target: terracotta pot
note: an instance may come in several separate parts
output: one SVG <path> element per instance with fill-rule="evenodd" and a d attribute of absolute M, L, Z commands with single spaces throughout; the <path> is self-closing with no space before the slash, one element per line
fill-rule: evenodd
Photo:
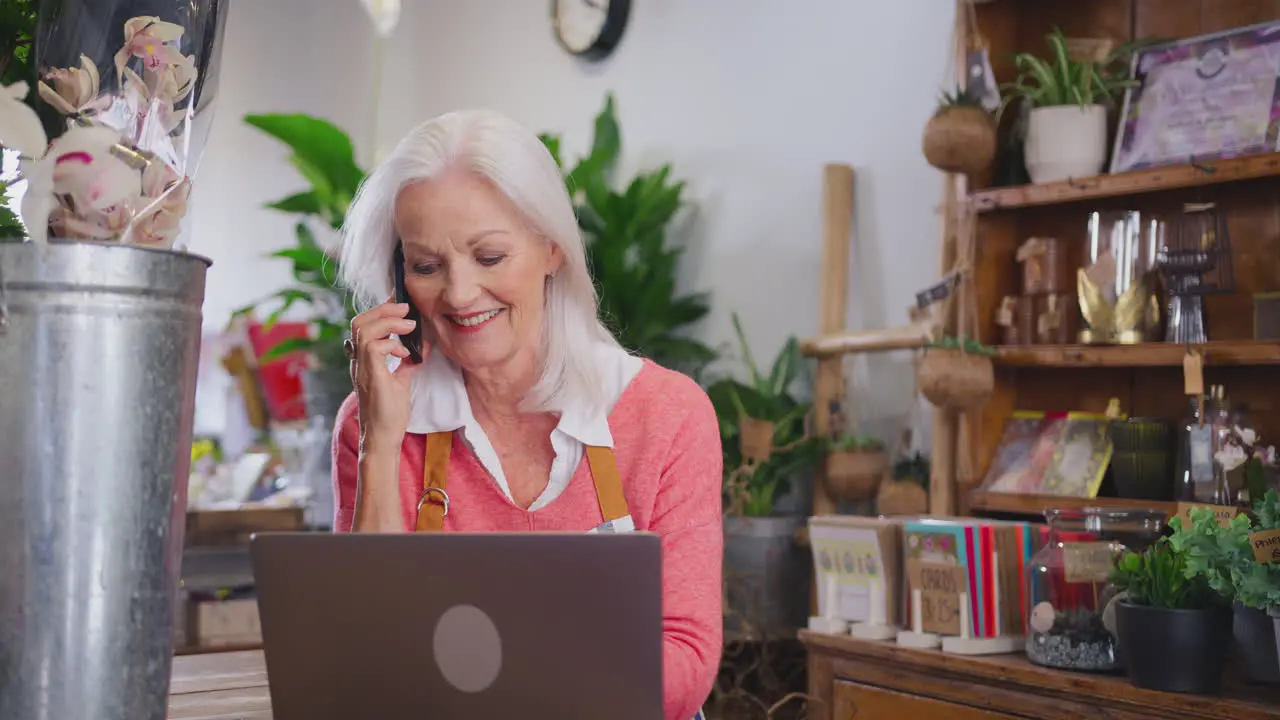
<path fill-rule="evenodd" d="M 986 170 L 994 160 L 997 143 L 996 131 L 993 120 L 985 110 L 977 107 L 943 107 L 926 124 L 923 140 L 923 151 L 927 161 L 933 166 L 944 171 L 972 175 Z"/>
<path fill-rule="evenodd" d="M 744 416 L 740 420 L 739 426 L 740 438 L 740 450 L 745 460 L 761 463 L 765 462 L 772 456 L 775 426 L 772 422 Z"/>
<path fill-rule="evenodd" d="M 826 482 L 828 491 L 833 497 L 853 501 L 866 500 L 874 495 L 888 467 L 888 455 L 882 450 L 843 450 L 829 452 L 826 458 Z"/>
<path fill-rule="evenodd" d="M 944 348 L 929 348 L 921 361 L 918 372 L 918 385 L 922 394 L 937 407 L 958 411 L 970 410 L 983 404 L 994 390 L 994 366 L 990 357 L 980 354 L 964 352 L 958 349 Z"/>

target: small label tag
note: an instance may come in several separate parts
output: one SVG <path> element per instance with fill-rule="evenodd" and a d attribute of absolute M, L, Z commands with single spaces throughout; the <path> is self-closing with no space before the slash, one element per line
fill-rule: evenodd
<path fill-rule="evenodd" d="M 1204 394 L 1203 367 L 1201 355 L 1196 351 L 1192 351 L 1184 356 L 1183 362 L 1184 384 L 1184 394 L 1191 396 L 1198 396 Z"/>
<path fill-rule="evenodd" d="M 1072 542 L 1063 544 L 1064 577 L 1067 583 L 1097 583 L 1106 582 L 1113 566 L 1115 554 L 1111 542 Z"/>
<path fill-rule="evenodd" d="M 1221 527 L 1227 527 L 1239 511 L 1234 507 L 1195 503 L 1178 503 L 1176 517 L 1180 518 L 1184 529 L 1189 529 L 1192 525 L 1190 511 L 1194 508 L 1208 508 L 1212 510 L 1216 519 Z"/>
<path fill-rule="evenodd" d="M 1267 564 L 1280 563 L 1280 530 L 1268 530 L 1250 534 L 1249 541 L 1254 553 L 1255 560 L 1260 563 Z"/>
<path fill-rule="evenodd" d="M 588 534 L 617 534 L 635 532 L 635 526 L 632 516 L 628 515 L 621 518 L 603 523 L 589 531 Z"/>
<path fill-rule="evenodd" d="M 1018 301 L 1017 296 L 1007 296 L 1002 299 L 1000 306 L 997 311 L 996 320 L 997 325 L 1004 327 L 1009 327 L 1013 325 L 1015 313 Z"/>
<path fill-rule="evenodd" d="M 989 112 L 994 112 L 999 108 L 1001 100 L 993 69 L 991 65 L 988 51 L 984 46 L 970 50 L 966 55 L 966 78 L 965 89 L 970 96 L 979 99 L 983 107 Z"/>
<path fill-rule="evenodd" d="M 950 294 L 958 278 L 955 273 L 951 273 L 934 285 L 916 294 L 916 304 L 917 308 L 923 309 L 947 298 Z"/>

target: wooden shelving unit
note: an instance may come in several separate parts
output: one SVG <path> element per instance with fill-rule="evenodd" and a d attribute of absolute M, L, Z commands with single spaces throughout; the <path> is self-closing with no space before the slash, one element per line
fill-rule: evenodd
<path fill-rule="evenodd" d="M 974 492 L 969 499 L 969 510 L 991 513 L 1005 513 L 1031 516 L 1042 514 L 1046 508 L 1054 507 L 1075 509 L 1084 508 L 1107 508 L 1150 509 L 1173 515 L 1176 511 L 1176 502 L 1106 497 L 1080 498 L 1057 496 L 1027 495 L 987 492 Z"/>
<path fill-rule="evenodd" d="M 1193 348 L 1203 354 L 1207 382 L 1225 384 L 1229 397 L 1249 404 L 1251 420 L 1263 438 L 1280 438 L 1280 386 L 1275 365 L 1280 365 L 1280 342 L 1254 340 L 1253 295 L 1280 291 L 1280 152 L 1204 161 L 1035 185 L 993 187 L 992 177 L 973 176 L 960 181 L 968 186 L 947 222 L 954 229 L 971 212 L 976 230 L 976 256 L 972 265 L 980 339 L 990 346 L 1001 342 L 996 317 L 1002 298 L 1019 293 L 1018 247 L 1030 237 L 1053 237 L 1066 244 L 1069 279 L 1084 261 L 1089 214 L 1096 211 L 1137 211 L 1147 217 L 1172 217 L 1188 202 L 1216 202 L 1230 231 L 1235 283 L 1234 292 L 1205 298 L 1205 314 L 1211 342 Z M 1129 504 L 1126 500 L 997 495 L 977 491 L 997 450 L 1007 419 L 1014 410 L 1103 412 L 1114 397 L 1128 415 L 1176 420 L 1186 416 L 1189 409 L 1183 386 L 1182 366 L 1187 346 L 1152 342 L 1129 346 L 1049 345 L 997 346 L 996 390 L 985 406 L 960 418 L 961 436 L 955 478 L 960 512 L 1011 513 L 1034 517 L 1050 506 Z M 1012 58 L 1019 52 L 1045 53 L 1045 36 L 1056 26 L 1071 38 L 1106 38 L 1119 43 L 1142 37 L 1188 37 L 1280 18 L 1280 0 L 1081 0 L 1071 3 L 1041 3 L 1025 0 L 974 4 L 978 28 L 987 44 L 997 81 L 1006 83 L 1017 75 Z M 1074 279 L 1064 291 L 1074 295 Z"/>
<path fill-rule="evenodd" d="M 1180 367 L 1188 351 L 1193 349 L 1201 355 L 1205 366 L 1251 366 L 1280 364 L 1280 341 L 1220 341 L 1189 346 L 1166 343 L 1149 343 L 1125 346 L 1068 345 L 1002 346 L 997 348 L 996 362 L 1000 365 L 1014 367 L 1055 367 L 1070 368 L 1093 367 L 1131 368 L 1142 367 Z"/>
<path fill-rule="evenodd" d="M 1037 206 L 1063 204 L 1222 184 L 1246 180 L 1275 177 L 1280 174 L 1280 152 L 1252 156 L 1157 168 L 1036 185 L 1026 185 L 979 190 L 969 194 L 968 201 L 973 210 L 983 213 Z"/>

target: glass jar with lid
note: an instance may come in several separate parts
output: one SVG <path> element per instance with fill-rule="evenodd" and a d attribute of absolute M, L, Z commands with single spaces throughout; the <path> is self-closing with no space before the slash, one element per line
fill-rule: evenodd
<path fill-rule="evenodd" d="M 1114 626 L 1114 610 L 1109 607 L 1115 593 L 1107 578 L 1116 560 L 1125 550 L 1141 551 L 1158 538 L 1164 529 L 1166 516 L 1163 512 L 1143 509 L 1077 508 L 1056 508 L 1045 511 L 1048 528 L 1048 542 L 1033 557 L 1027 569 L 1026 615 L 1028 624 L 1025 633 L 1026 655 L 1031 662 L 1042 666 L 1083 671 L 1108 672 L 1120 669 Z"/>

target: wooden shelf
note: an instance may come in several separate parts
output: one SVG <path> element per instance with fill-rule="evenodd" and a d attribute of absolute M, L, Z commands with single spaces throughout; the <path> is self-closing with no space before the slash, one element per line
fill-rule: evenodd
<path fill-rule="evenodd" d="M 810 715 L 815 720 L 844 720 L 848 718 L 944 718 L 978 720 L 1025 718 L 1175 718 L 1211 720 L 1273 720 L 1280 717 L 1280 691 L 1274 686 L 1247 683 L 1235 664 L 1228 664 L 1220 694 L 1206 696 L 1156 691 L 1135 687 L 1123 674 L 1075 672 L 1033 665 L 1021 650 L 1007 654 L 966 656 L 936 649 L 924 650 L 900 646 L 893 642 L 877 642 L 801 629 L 797 636 L 809 651 Z M 173 671 L 188 684 L 189 660 Z"/>
<path fill-rule="evenodd" d="M 1280 152 L 1192 164 L 1176 165 L 1116 174 L 1110 174 L 1037 185 L 1032 184 L 975 191 L 968 198 L 971 208 L 979 212 L 989 212 L 1027 207 L 1059 204 L 1219 184 L 1243 180 L 1280 176 Z"/>
<path fill-rule="evenodd" d="M 1138 500 L 1108 497 L 1082 498 L 1063 496 L 1048 496 L 974 491 L 970 497 L 970 511 L 979 511 L 1041 516 L 1046 509 L 1051 507 L 1064 508 L 1087 508 L 1091 507 L 1137 509 L 1149 509 L 1163 512 L 1170 516 L 1177 513 L 1177 503 L 1168 501 Z"/>
<path fill-rule="evenodd" d="M 1055 367 L 1176 367 L 1181 365 L 1188 346 L 1170 343 L 1155 342 L 1136 345 L 1055 345 L 1001 346 L 997 348 L 995 363 L 1006 366 Z M 1206 365 L 1234 365 L 1239 366 L 1280 364 L 1280 341 L 1215 341 L 1204 344 L 1191 346 L 1199 351 Z"/>

